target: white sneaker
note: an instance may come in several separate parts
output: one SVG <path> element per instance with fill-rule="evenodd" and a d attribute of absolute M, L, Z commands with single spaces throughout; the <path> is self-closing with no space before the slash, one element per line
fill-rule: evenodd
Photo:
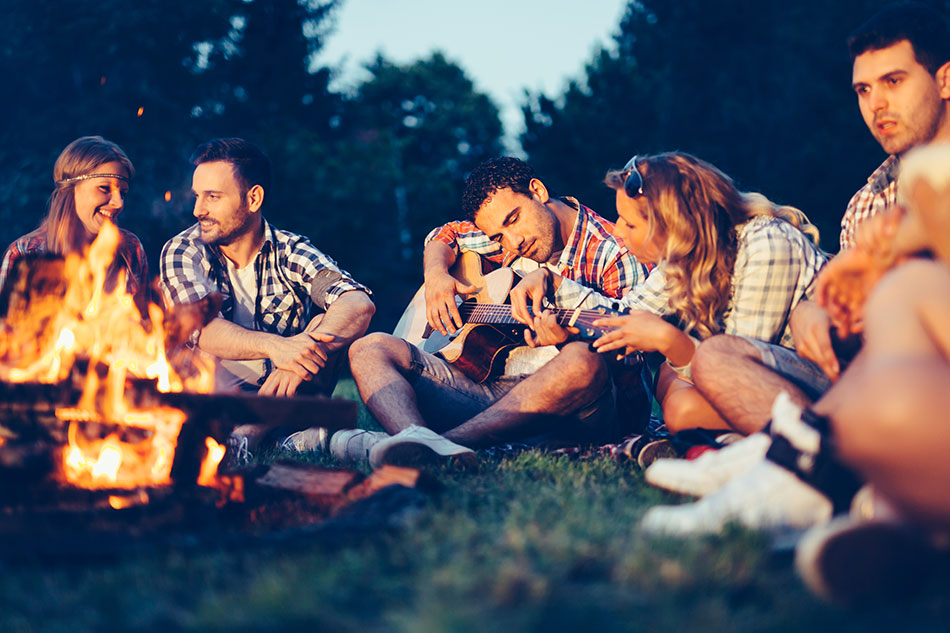
<path fill-rule="evenodd" d="M 401 465 L 416 465 L 440 461 L 445 458 L 453 458 L 463 466 L 473 466 L 477 464 L 477 456 L 471 449 L 452 442 L 426 427 L 412 425 L 393 436 L 374 445 L 369 453 L 370 464 L 374 469 L 384 464 Z"/>
<path fill-rule="evenodd" d="M 645 532 L 680 536 L 719 533 L 729 522 L 736 522 L 749 529 L 776 531 L 786 528 L 804 528 L 828 521 L 832 515 L 832 504 L 829 499 L 787 470 L 767 460 L 762 460 L 755 466 L 731 481 L 720 490 L 694 503 L 677 506 L 656 506 L 646 512 L 639 527 Z"/>
<path fill-rule="evenodd" d="M 320 427 L 312 427 L 294 433 L 284 438 L 279 445 L 279 449 L 301 452 L 326 452 L 328 445 L 328 433 L 326 428 Z"/>
<path fill-rule="evenodd" d="M 716 451 L 707 451 L 694 460 L 676 459 L 659 459 L 647 468 L 644 474 L 646 481 L 655 486 L 677 493 L 702 497 L 719 490 L 735 477 L 746 472 L 764 459 L 772 440 L 766 433 L 756 433 Z"/>
<path fill-rule="evenodd" d="M 371 447 L 378 443 L 390 437 L 387 433 L 358 429 L 348 429 L 338 431 L 331 436 L 329 443 L 329 452 L 337 461 L 352 462 L 368 460 Z"/>

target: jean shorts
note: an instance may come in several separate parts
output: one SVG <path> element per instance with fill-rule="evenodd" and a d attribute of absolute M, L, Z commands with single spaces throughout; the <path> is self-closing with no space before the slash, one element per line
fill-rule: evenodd
<path fill-rule="evenodd" d="M 415 392 L 417 408 L 428 426 L 437 432 L 443 433 L 462 424 L 490 407 L 531 374 L 493 377 L 481 383 L 476 383 L 440 357 L 425 352 L 407 342 L 412 358 L 407 379 Z M 534 444 L 562 441 L 576 443 L 613 441 L 618 426 L 612 381 L 608 380 L 603 389 L 577 410 L 560 415 L 539 415 L 513 430 L 511 437 L 499 438 L 499 441 L 517 441 Z"/>
<path fill-rule="evenodd" d="M 794 350 L 779 345 L 771 344 L 755 339 L 743 337 L 759 350 L 763 364 L 795 385 L 813 401 L 817 400 L 833 385 L 829 376 L 815 363 L 802 357 Z"/>

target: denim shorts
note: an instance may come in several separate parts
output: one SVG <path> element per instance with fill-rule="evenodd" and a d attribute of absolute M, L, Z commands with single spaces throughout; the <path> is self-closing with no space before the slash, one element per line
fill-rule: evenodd
<path fill-rule="evenodd" d="M 824 371 L 815 363 L 802 357 L 794 350 L 782 346 L 771 344 L 755 339 L 743 337 L 759 350 L 763 364 L 799 388 L 813 401 L 818 400 L 832 385 L 832 381 Z"/>
<path fill-rule="evenodd" d="M 427 353 L 407 342 L 412 358 L 407 379 L 415 391 L 417 408 L 428 426 L 437 432 L 443 433 L 462 424 L 490 407 L 531 374 L 493 377 L 482 383 L 476 383 L 440 357 Z M 505 437 L 504 441 L 517 441 L 534 444 L 562 441 L 576 443 L 613 441 L 618 427 L 612 382 L 608 380 L 604 388 L 579 409 L 562 415 L 542 416 L 515 431 L 512 437 Z"/>

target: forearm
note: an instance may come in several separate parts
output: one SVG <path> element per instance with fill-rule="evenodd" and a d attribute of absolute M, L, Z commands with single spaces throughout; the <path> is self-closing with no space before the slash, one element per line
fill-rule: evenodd
<path fill-rule="evenodd" d="M 354 340 L 365 334 L 375 310 L 375 305 L 366 293 L 358 291 L 351 291 L 343 294 L 330 305 L 325 314 L 320 315 L 312 320 L 305 330 L 309 332 L 319 332 L 333 335 L 335 339 L 324 344 L 328 352 L 333 352 L 348 345 Z"/>
<path fill-rule="evenodd" d="M 455 250 L 443 242 L 436 240 L 432 240 L 425 246 L 423 266 L 424 277 L 428 279 L 430 274 L 448 274 L 449 270 L 455 262 L 457 258 L 457 254 Z"/>
<path fill-rule="evenodd" d="M 269 333 L 250 330 L 219 317 L 214 319 L 202 329 L 198 342 L 200 349 L 222 359 L 235 360 L 251 360 L 269 358 L 268 352 L 277 336 Z"/>
<path fill-rule="evenodd" d="M 681 330 L 670 324 L 667 324 L 669 329 L 659 350 L 674 367 L 684 367 L 690 364 L 696 348 L 696 341 Z"/>

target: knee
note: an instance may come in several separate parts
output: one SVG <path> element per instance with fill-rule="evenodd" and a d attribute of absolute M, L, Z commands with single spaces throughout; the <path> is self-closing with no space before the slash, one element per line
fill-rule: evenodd
<path fill-rule="evenodd" d="M 705 410 L 699 401 L 700 396 L 694 388 L 673 390 L 663 400 L 662 405 L 664 424 L 671 433 L 677 433 L 689 429 L 702 427 L 700 418 Z"/>
<path fill-rule="evenodd" d="M 561 374 L 565 384 L 575 389 L 579 392 L 590 390 L 595 391 L 601 390 L 607 382 L 609 375 L 605 361 L 602 355 L 591 351 L 587 343 L 573 342 L 564 347 L 559 354 L 562 364 Z"/>
<path fill-rule="evenodd" d="M 408 360 L 402 358 L 410 356 L 406 342 L 391 335 L 379 332 L 374 332 L 358 339 L 351 344 L 348 353 L 351 370 L 354 374 L 362 370 L 374 368 L 382 364 L 407 364 Z"/>
<path fill-rule="evenodd" d="M 692 359 L 691 370 L 694 381 L 699 382 L 706 382 L 720 373 L 724 367 L 734 364 L 737 358 L 760 358 L 755 346 L 740 337 L 729 335 L 717 335 L 702 342 L 697 348 Z"/>

